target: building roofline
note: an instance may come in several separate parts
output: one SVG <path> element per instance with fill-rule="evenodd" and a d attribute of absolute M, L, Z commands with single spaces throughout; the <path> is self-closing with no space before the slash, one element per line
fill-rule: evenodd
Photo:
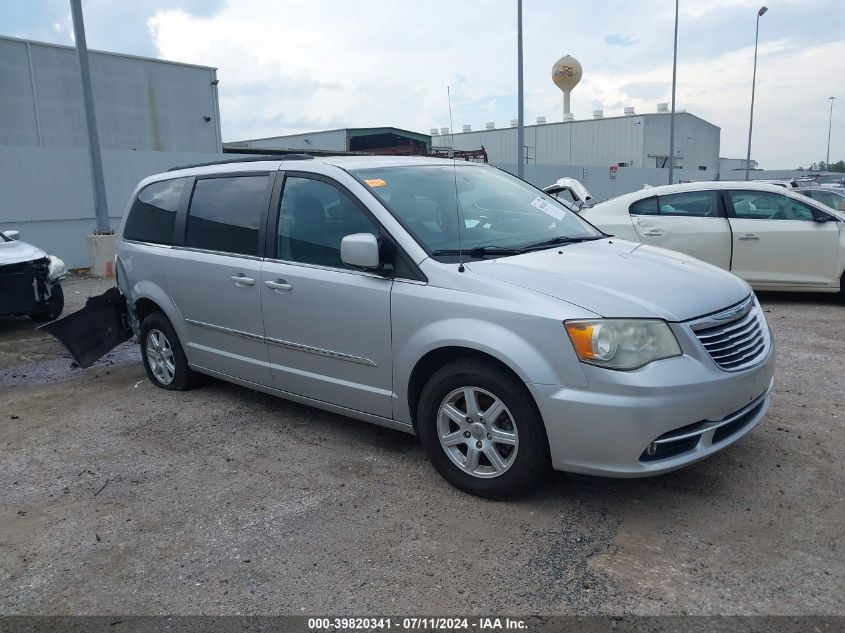
<path fill-rule="evenodd" d="M 575 119 L 571 121 L 558 121 L 548 122 L 544 124 L 532 124 L 523 126 L 525 129 L 534 128 L 543 128 L 553 126 L 569 125 L 581 123 L 590 123 L 608 120 L 625 119 L 636 119 L 642 117 L 669 117 L 672 113 L 651 112 L 646 113 L 640 113 L 632 115 L 604 116 L 600 118 Z M 511 130 L 515 130 L 518 128 L 509 126 L 507 127 L 495 128 L 491 130 L 483 129 L 473 130 L 469 132 L 457 131 L 453 133 L 441 134 L 431 137 L 433 138 L 456 135 L 470 134 Z M 676 112 L 676 116 L 687 115 L 695 118 L 721 131 L 720 127 L 694 114 L 685 111 L 683 112 Z"/>
<path fill-rule="evenodd" d="M 432 137 L 430 135 L 423 133 L 392 126 L 365 126 L 361 127 L 346 127 L 321 130 L 308 131 L 267 137 L 262 137 L 246 139 L 240 139 L 236 141 L 228 141 L 229 144 L 236 143 L 245 143 L 250 142 L 276 140 L 299 136 L 303 136 L 317 134 L 343 132 L 347 133 L 352 132 L 392 131 L 423 138 L 422 140 Z"/>
<path fill-rule="evenodd" d="M 101 54 L 141 61 L 152 62 L 196 68 L 217 71 L 217 67 L 189 63 L 156 58 L 117 52 L 94 49 L 89 48 L 89 53 Z M 71 50 L 76 50 L 74 46 L 16 37 L 4 35 L 0 34 L 0 40 L 10 41 Z"/>

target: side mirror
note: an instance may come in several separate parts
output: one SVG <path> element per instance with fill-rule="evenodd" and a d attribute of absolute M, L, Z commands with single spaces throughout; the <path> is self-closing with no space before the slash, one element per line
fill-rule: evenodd
<path fill-rule="evenodd" d="M 813 213 L 813 221 L 819 223 L 824 223 L 834 221 L 834 218 L 828 214 L 820 211 L 818 211 Z"/>
<path fill-rule="evenodd" d="M 6 230 L 8 231 L 3 231 L 4 235 L 8 238 L 12 240 L 18 240 L 21 233 L 17 230 Z"/>
<path fill-rule="evenodd" d="M 345 236 L 342 240 L 341 245 L 341 258 L 342 262 L 351 267 L 362 269 L 378 269 L 380 262 L 378 241 L 374 234 L 368 233 L 359 233 Z"/>

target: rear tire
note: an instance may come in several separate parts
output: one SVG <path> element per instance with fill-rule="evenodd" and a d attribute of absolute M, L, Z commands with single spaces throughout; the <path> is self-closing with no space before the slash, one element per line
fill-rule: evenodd
<path fill-rule="evenodd" d="M 524 385 L 503 368 L 491 362 L 477 359 L 462 359 L 450 363 L 434 373 L 422 390 L 417 413 L 417 432 L 430 461 L 442 476 L 454 486 L 466 492 L 487 498 L 504 499 L 523 495 L 537 488 L 551 469 L 548 440 L 542 419 L 530 394 Z"/>
<path fill-rule="evenodd" d="M 145 317 L 140 328 L 140 344 L 143 363 L 149 379 L 155 386 L 168 390 L 183 391 L 191 389 L 199 384 L 201 376 L 189 368 L 181 343 L 171 323 L 162 312 L 156 311 Z"/>
<path fill-rule="evenodd" d="M 38 312 L 29 315 L 32 320 L 38 322 L 45 322 L 57 319 L 62 313 L 64 306 L 64 296 L 62 286 L 56 282 L 51 288 L 51 294 L 46 308 Z"/>

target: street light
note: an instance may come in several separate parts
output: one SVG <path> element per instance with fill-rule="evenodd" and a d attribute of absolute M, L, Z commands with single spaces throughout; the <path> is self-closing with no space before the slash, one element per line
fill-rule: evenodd
<path fill-rule="evenodd" d="M 522 22 L 522 0 L 517 0 L 517 31 L 518 57 L 517 61 L 518 67 L 518 135 L 517 144 L 518 150 L 517 161 L 517 177 L 524 178 L 525 133 L 524 130 L 524 99 L 523 76 L 523 45 Z"/>
<path fill-rule="evenodd" d="M 755 35 L 754 64 L 752 82 L 752 92 L 748 140 L 747 157 L 745 179 L 747 182 L 749 179 L 749 175 L 751 155 L 751 144 L 753 121 L 754 102 L 756 78 L 757 54 L 759 31 L 759 25 L 760 17 L 769 10 L 765 5 L 758 10 L 757 15 Z"/>
<path fill-rule="evenodd" d="M 830 171 L 830 145 L 832 125 L 832 115 L 833 103 L 836 97 L 832 96 L 827 99 L 830 101 L 829 134 L 828 139 L 826 161 L 827 170 Z"/>
<path fill-rule="evenodd" d="M 669 171 L 669 185 L 673 184 L 673 178 L 675 155 L 674 143 L 675 129 L 676 95 L 677 57 L 678 25 L 678 19 L 679 5 L 678 0 L 676 0 L 675 5 L 674 39 L 673 58 L 672 89 L 671 109 L 670 130 Z"/>

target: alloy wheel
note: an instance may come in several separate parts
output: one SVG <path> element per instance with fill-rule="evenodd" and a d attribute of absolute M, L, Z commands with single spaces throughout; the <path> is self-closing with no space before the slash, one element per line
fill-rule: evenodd
<path fill-rule="evenodd" d="M 466 473 L 478 478 L 492 478 L 500 476 L 512 466 L 516 458 L 519 442 L 517 427 L 512 415 L 502 401 L 489 391 L 476 387 L 469 386 L 453 390 L 442 402 L 438 410 L 437 433 L 442 447 L 453 463 Z"/>
<path fill-rule="evenodd" d="M 163 332 L 157 329 L 151 329 L 147 336 L 146 351 L 146 355 L 149 366 L 153 374 L 160 383 L 167 385 L 171 384 L 175 377 L 175 363 L 173 350 L 169 341 Z"/>

